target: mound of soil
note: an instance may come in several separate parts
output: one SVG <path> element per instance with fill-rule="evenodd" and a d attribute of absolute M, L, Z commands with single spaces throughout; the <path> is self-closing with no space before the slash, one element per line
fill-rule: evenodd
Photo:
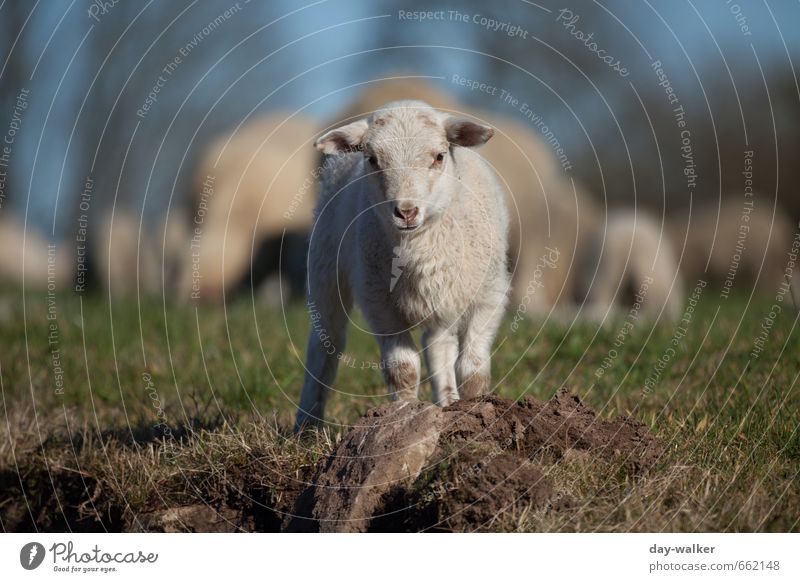
<path fill-rule="evenodd" d="M 536 464 L 557 462 L 572 451 L 615 462 L 632 475 L 641 475 L 653 467 L 664 449 L 643 424 L 627 416 L 608 421 L 598 420 L 596 412 L 574 395 L 562 390 L 545 404 L 530 398 L 515 402 L 493 396 L 458 402 L 444 409 L 422 402 L 393 402 L 372 410 L 346 434 L 334 453 L 320 463 L 312 483 L 299 497 L 288 529 L 292 531 L 416 531 L 429 529 L 470 530 L 489 526 L 498 515 L 514 508 L 559 508 L 570 500 L 554 498 L 552 485 Z"/>
<path fill-rule="evenodd" d="M 0 470 L 0 529 L 4 531 L 218 531 L 458 531 L 514 529 L 515 518 L 533 511 L 551 512 L 585 502 L 579 494 L 573 503 L 562 481 L 553 482 L 553 473 L 576 457 L 582 463 L 611 462 L 613 473 L 626 481 L 648 472 L 660 458 L 664 446 L 639 422 L 626 416 L 604 421 L 576 396 L 562 390 L 545 404 L 528 397 L 516 402 L 492 396 L 458 402 L 444 409 L 425 402 L 389 402 L 367 412 L 330 452 L 287 435 L 253 434 L 246 446 L 215 431 L 191 434 L 179 442 L 176 452 L 181 471 L 145 464 L 160 475 L 154 483 L 140 484 L 133 497 L 131 486 L 120 485 L 116 467 L 138 467 L 142 448 L 107 438 L 102 457 L 92 446 L 70 438 L 46 443 L 43 452 L 17 455 L 23 463 Z M 109 449 L 116 460 L 110 477 L 103 469 Z M 75 455 L 80 455 L 84 464 L 76 464 Z"/>

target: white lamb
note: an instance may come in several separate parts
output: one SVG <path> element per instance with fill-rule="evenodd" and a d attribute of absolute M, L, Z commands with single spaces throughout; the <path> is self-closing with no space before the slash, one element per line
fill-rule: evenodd
<path fill-rule="evenodd" d="M 309 339 L 305 379 L 296 428 L 323 422 L 326 401 L 345 345 L 346 327 L 354 299 L 362 310 L 380 346 L 384 376 L 394 399 L 416 399 L 420 380 L 420 358 L 410 332 L 416 327 L 423 328 L 423 343 L 435 399 L 440 405 L 486 393 L 490 382 L 490 350 L 506 305 L 510 281 L 506 262 L 508 219 L 503 188 L 486 162 L 468 147 L 479 146 L 493 137 L 492 127 L 441 112 L 420 101 L 398 101 L 385 105 L 370 116 L 325 133 L 314 145 L 323 152 L 330 155 L 310 241 L 308 291 L 312 328 Z"/>

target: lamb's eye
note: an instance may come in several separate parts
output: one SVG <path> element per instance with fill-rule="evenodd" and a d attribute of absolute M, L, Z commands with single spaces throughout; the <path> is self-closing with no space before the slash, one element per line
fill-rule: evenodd
<path fill-rule="evenodd" d="M 373 167 L 377 167 L 378 165 L 378 161 L 376 156 L 375 155 L 371 155 L 367 157 L 368 161 Z"/>
<path fill-rule="evenodd" d="M 446 154 L 444 152 L 440 152 L 435 156 L 434 161 L 434 165 L 440 165 L 444 160 Z"/>

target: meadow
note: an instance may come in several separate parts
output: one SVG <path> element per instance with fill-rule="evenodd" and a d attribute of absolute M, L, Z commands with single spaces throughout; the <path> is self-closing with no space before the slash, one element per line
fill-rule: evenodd
<path fill-rule="evenodd" d="M 245 297 L 223 308 L 182 304 L 160 298 L 131 297 L 110 303 L 97 295 L 58 294 L 49 304 L 46 292 L 25 293 L 9 288 L 0 293 L 0 376 L 2 395 L 0 454 L 0 517 L 4 531 L 148 530 L 147 516 L 169 508 L 201 508 L 179 520 L 179 529 L 279 530 L 286 502 L 357 418 L 387 399 L 377 346 L 356 314 L 328 412 L 327 429 L 298 440 L 291 429 L 302 381 L 305 344 L 310 324 L 304 304 L 271 309 Z M 549 320 L 515 320 L 511 312 L 499 332 L 493 359 L 494 391 L 503 398 L 548 400 L 562 386 L 577 394 L 605 419 L 627 414 L 641 420 L 665 444 L 666 452 L 650 474 L 634 477 L 610 462 L 576 457 L 543 467 L 557 490 L 578 501 L 567 507 L 531 510 L 516 505 L 477 529 L 496 531 L 797 531 L 800 520 L 800 415 L 798 314 L 788 302 L 772 317 L 774 300 L 738 296 L 722 299 L 717 291 L 705 288 L 684 323 L 648 322 L 626 311 L 602 325 L 556 312 Z M 425 384 L 419 398 L 431 399 L 430 386 Z"/>

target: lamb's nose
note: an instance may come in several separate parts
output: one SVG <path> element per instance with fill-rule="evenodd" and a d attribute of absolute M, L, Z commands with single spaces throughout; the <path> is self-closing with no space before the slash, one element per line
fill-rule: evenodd
<path fill-rule="evenodd" d="M 394 210 L 394 215 L 408 223 L 414 220 L 418 214 L 418 207 L 404 207 L 396 206 Z"/>

